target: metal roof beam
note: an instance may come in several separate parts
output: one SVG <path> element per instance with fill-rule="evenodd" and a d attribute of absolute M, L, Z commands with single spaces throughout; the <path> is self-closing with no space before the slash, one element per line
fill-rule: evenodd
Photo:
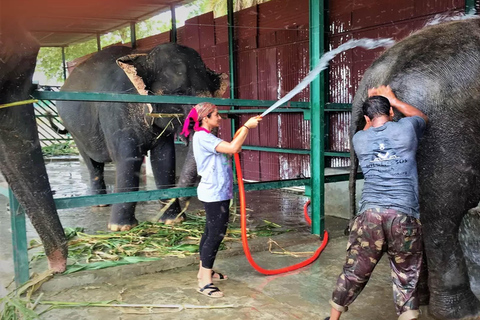
<path fill-rule="evenodd" d="M 102 21 L 118 21 L 131 22 L 135 22 L 138 20 L 136 19 L 132 19 L 117 17 L 109 17 L 105 16 L 93 17 L 84 17 L 72 15 L 50 16 L 45 16 L 41 15 L 43 16 L 37 16 L 34 18 L 39 19 L 47 19 L 52 20 L 60 18 L 61 19 L 72 19 L 81 20 Z"/>

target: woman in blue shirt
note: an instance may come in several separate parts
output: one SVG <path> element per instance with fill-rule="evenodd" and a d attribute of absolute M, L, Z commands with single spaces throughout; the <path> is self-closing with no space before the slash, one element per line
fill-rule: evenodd
<path fill-rule="evenodd" d="M 212 279 L 225 280 L 226 276 L 216 272 L 212 269 L 219 246 L 225 235 L 227 229 L 229 217 L 229 204 L 232 197 L 233 179 L 230 155 L 240 152 L 242 146 L 250 129 L 256 128 L 261 118 L 257 117 L 252 117 L 244 124 L 231 142 L 227 142 L 213 135 L 211 131 L 220 126 L 221 117 L 216 106 L 210 103 L 200 103 L 193 108 L 185 121 L 183 134 L 187 137 L 191 119 L 195 122 L 194 128 L 196 132 L 193 138 L 193 148 L 198 174 L 202 177 L 197 189 L 198 199 L 204 203 L 206 214 L 206 226 L 200 242 L 200 265 L 197 277 L 199 287 L 198 292 L 211 297 L 223 297 L 223 292 L 212 283 Z"/>

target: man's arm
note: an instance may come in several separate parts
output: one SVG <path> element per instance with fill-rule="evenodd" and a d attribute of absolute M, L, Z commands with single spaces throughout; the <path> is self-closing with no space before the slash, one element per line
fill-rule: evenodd
<path fill-rule="evenodd" d="M 415 107 L 402 101 L 397 99 L 390 86 L 379 86 L 381 87 L 373 88 L 368 90 L 368 95 L 369 97 L 373 96 L 378 95 L 386 97 L 389 101 L 391 106 L 395 108 L 406 117 L 418 116 L 424 119 L 425 122 L 428 123 L 428 116 L 421 111 Z"/>

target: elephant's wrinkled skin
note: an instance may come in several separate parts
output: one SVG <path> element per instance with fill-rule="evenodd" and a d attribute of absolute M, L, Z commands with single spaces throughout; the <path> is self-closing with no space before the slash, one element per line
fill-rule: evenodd
<path fill-rule="evenodd" d="M 428 264 L 428 283 L 430 291 L 429 312 L 438 319 L 480 319 L 480 303 L 471 290 L 465 259 L 458 240 L 458 234 L 460 223 L 468 210 L 476 206 L 480 198 L 480 154 L 477 150 L 480 146 L 480 19 L 471 19 L 428 27 L 406 38 L 389 49 L 373 63 L 365 73 L 354 98 L 353 107 L 351 134 L 363 128 L 364 124 L 361 107 L 367 96 L 367 89 L 371 87 L 390 84 L 398 98 L 418 108 L 428 115 L 429 121 L 426 132 L 420 143 L 417 156 L 418 164 L 421 218 L 423 226 L 425 247 Z"/>
<path fill-rule="evenodd" d="M 66 239 L 55 206 L 46 171 L 38 136 L 37 128 L 32 104 L 0 109 L 0 169 L 23 208 L 30 219 L 41 239 L 49 262 L 49 267 L 56 272 L 64 272 L 66 265 L 67 248 Z M 0 16 L 0 104 L 27 100 L 32 86 L 32 76 L 35 68 L 37 55 L 39 48 L 38 44 L 13 20 Z"/>
<path fill-rule="evenodd" d="M 115 192 L 138 191 L 140 168 L 145 154 L 150 150 L 151 162 L 157 188 L 173 187 L 175 183 L 175 165 L 174 134 L 181 126 L 181 122 L 175 118 L 151 118 L 146 116 L 147 112 L 187 114 L 191 105 L 152 104 L 153 112 L 148 104 L 95 102 L 65 102 L 57 102 L 58 112 L 65 126 L 72 135 L 89 170 L 93 193 L 97 194 L 106 193 L 103 175 L 104 163 L 113 161 L 116 165 L 116 183 Z M 228 85 L 225 74 L 217 74 L 206 67 L 197 52 L 190 48 L 171 43 L 159 45 L 146 54 L 135 54 L 132 48 L 124 47 L 112 47 L 99 52 L 77 67 L 71 74 L 62 88 L 62 91 L 76 91 L 166 95 L 212 96 L 221 97 Z M 113 205 L 109 226 L 111 230 L 127 230 L 138 223 L 134 214 L 136 203 L 123 203 Z M 163 215 L 162 221 L 173 222 L 181 210 L 177 200 Z"/>

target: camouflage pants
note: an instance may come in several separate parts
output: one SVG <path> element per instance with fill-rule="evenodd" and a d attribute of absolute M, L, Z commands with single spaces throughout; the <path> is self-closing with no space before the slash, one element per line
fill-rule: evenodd
<path fill-rule="evenodd" d="M 365 211 L 356 217 L 351 228 L 347 249 L 347 255 L 343 270 L 339 277 L 330 302 L 335 309 L 342 312 L 347 311 L 347 307 L 353 302 L 366 285 L 374 268 L 385 251 L 388 255 L 392 272 L 393 290 L 397 314 L 401 315 L 398 319 L 413 319 L 418 317 L 419 302 L 416 289 L 422 262 L 423 242 L 420 220 L 392 209 L 373 208 Z"/>

